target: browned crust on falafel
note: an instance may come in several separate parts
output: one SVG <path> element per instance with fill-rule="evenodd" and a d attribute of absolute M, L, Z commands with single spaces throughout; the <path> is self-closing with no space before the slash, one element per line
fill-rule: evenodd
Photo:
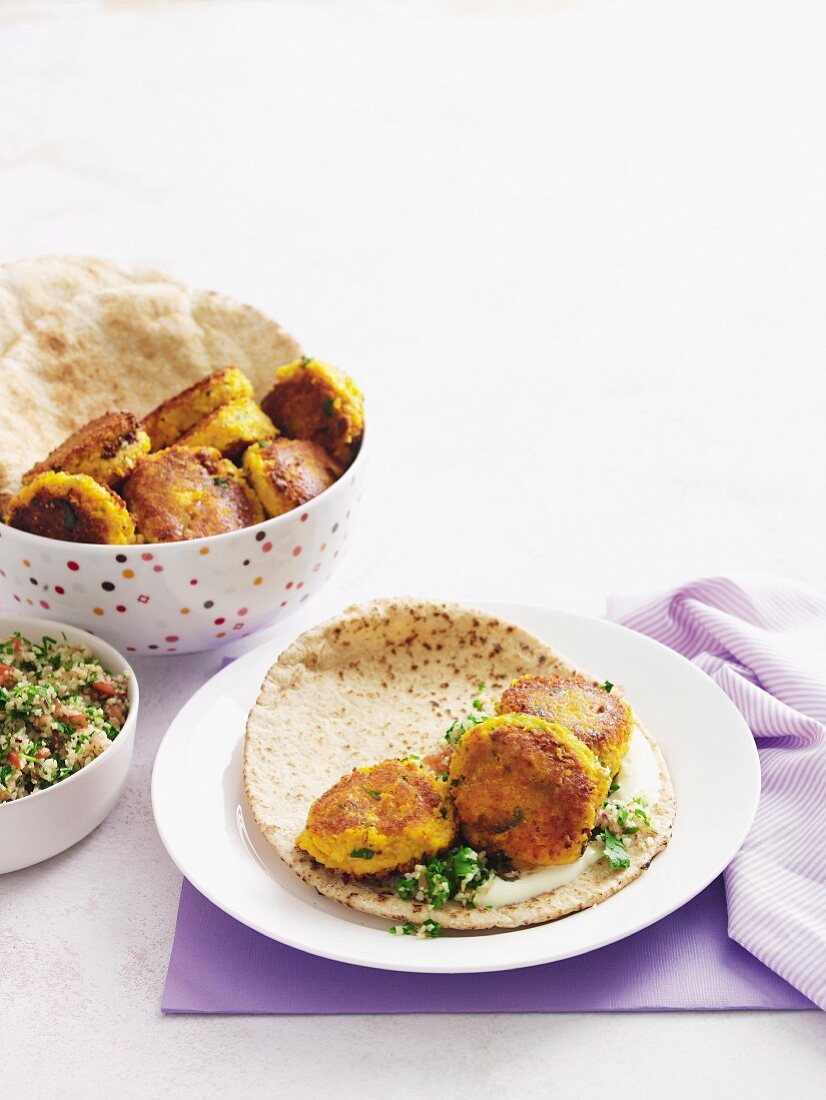
<path fill-rule="evenodd" d="M 350 464 L 357 452 L 361 439 L 363 424 L 353 404 L 353 397 L 347 386 L 361 399 L 351 382 L 343 374 L 339 385 L 334 381 L 340 373 L 309 359 L 303 359 L 291 373 L 290 367 L 280 369 L 275 386 L 261 401 L 261 408 L 281 432 L 292 438 L 311 441 L 320 445 L 344 467 Z"/>
<path fill-rule="evenodd" d="M 136 417 L 128 411 L 109 411 L 95 418 L 73 433 L 53 450 L 45 459 L 37 463 L 22 476 L 24 484 L 46 471 L 62 471 L 73 474 L 88 474 L 104 484 L 113 485 L 126 476 L 149 448 L 148 438 Z"/>
<path fill-rule="evenodd" d="M 515 680 L 503 693 L 497 708 L 500 714 L 517 713 L 532 715 L 563 725 L 582 741 L 615 773 L 627 748 L 634 724 L 630 709 L 622 697 L 578 674 L 570 677 L 534 675 Z"/>
<path fill-rule="evenodd" d="M 454 799 L 463 833 L 472 846 L 521 869 L 567 863 L 579 858 L 588 843 L 598 807 L 602 805 L 608 789 L 608 774 L 592 753 L 562 727 L 531 716 L 513 714 L 488 720 L 464 734 L 450 762 L 450 773 Z"/>
<path fill-rule="evenodd" d="M 261 521 L 263 513 L 238 469 L 213 448 L 192 448 L 175 445 L 146 457 L 125 483 L 122 492 L 142 536 L 149 542 L 181 541 L 233 531 Z"/>
<path fill-rule="evenodd" d="M 5 520 L 12 527 L 51 539 L 74 542 L 98 544 L 126 544 L 134 539 L 134 525 L 123 499 L 112 489 L 83 474 L 46 471 L 30 480 L 24 488 L 11 500 Z"/>
<path fill-rule="evenodd" d="M 307 503 L 332 485 L 342 475 L 342 468 L 320 445 L 311 441 L 281 437 L 256 448 L 249 448 L 245 455 L 244 466 L 250 481 L 269 515 L 276 516 Z"/>
<path fill-rule="evenodd" d="M 253 385 L 238 368 L 230 366 L 215 371 L 170 398 L 158 406 L 144 417 L 143 424 L 151 439 L 153 451 L 167 447 L 176 441 L 206 416 L 229 402 L 243 398 L 253 398 Z"/>

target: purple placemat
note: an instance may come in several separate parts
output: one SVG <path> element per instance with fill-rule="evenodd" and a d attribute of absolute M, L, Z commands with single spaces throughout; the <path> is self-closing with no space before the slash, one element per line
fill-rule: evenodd
<path fill-rule="evenodd" d="M 682 909 L 645 930 L 608 947 L 568 960 L 520 970 L 468 975 L 424 975 L 374 970 L 321 959 L 272 941 L 230 918 L 184 880 L 162 1007 L 165 1013 L 286 1014 L 334 1014 L 621 1011 L 771 1009 L 811 1009 L 815 1005 L 728 937 L 722 877 Z"/>

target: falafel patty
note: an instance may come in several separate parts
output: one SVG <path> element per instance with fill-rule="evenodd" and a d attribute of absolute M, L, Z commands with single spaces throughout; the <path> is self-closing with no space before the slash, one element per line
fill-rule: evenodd
<path fill-rule="evenodd" d="M 238 368 L 228 367 L 216 371 L 161 404 L 144 418 L 143 424 L 150 437 L 153 450 L 159 450 L 172 444 L 204 418 L 221 406 L 240 399 L 252 399 L 254 390 L 251 382 Z"/>
<path fill-rule="evenodd" d="M 463 834 L 474 848 L 486 851 L 489 857 L 503 860 L 516 870 L 571 863 L 581 856 L 589 840 L 597 812 L 607 796 L 611 776 L 591 750 L 563 726 L 532 716 L 511 713 L 491 718 L 464 733 L 453 754 L 449 770 L 453 796 Z"/>
<path fill-rule="evenodd" d="M 280 431 L 289 437 L 317 442 L 337 461 L 345 467 L 355 458 L 364 428 L 363 397 L 353 380 L 336 368 L 305 357 L 277 369 L 275 385 L 262 401 L 260 405 Z"/>
<path fill-rule="evenodd" d="M 147 542 L 182 541 L 236 530 L 262 521 L 264 517 L 260 503 L 249 488 L 240 470 L 213 448 L 195 448 L 175 445 L 145 457 L 124 485 L 122 491 L 140 533 Z"/>
<path fill-rule="evenodd" d="M 579 675 L 568 677 L 547 677 L 539 675 L 523 677 L 513 681 L 503 694 L 497 708 L 500 714 L 516 713 L 529 714 L 563 725 L 588 746 L 613 775 L 618 771 L 626 752 L 635 723 L 631 709 L 623 699 Z"/>
<path fill-rule="evenodd" d="M 10 502 L 7 514 L 7 523 L 12 527 L 48 538 L 74 542 L 108 544 L 128 544 L 133 542 L 135 537 L 134 523 L 122 498 L 111 489 L 86 474 L 72 474 L 60 471 L 47 471 L 33 477 Z"/>
<path fill-rule="evenodd" d="M 192 447 L 214 447 L 226 457 L 234 458 L 240 455 L 248 445 L 271 438 L 279 433 L 269 418 L 252 399 L 244 398 L 221 406 L 196 424 L 177 441 L 180 445 Z"/>
<path fill-rule="evenodd" d="M 335 482 L 342 474 L 341 468 L 320 445 L 307 440 L 297 440 L 280 437 L 259 446 L 250 446 L 244 454 L 243 467 L 250 484 L 270 517 L 275 517 L 307 503 Z"/>
<path fill-rule="evenodd" d="M 46 471 L 60 471 L 71 474 L 85 474 L 106 485 L 112 486 L 123 480 L 150 449 L 149 437 L 135 416 L 130 411 L 106 412 L 94 419 L 72 434 L 50 453 L 45 460 L 35 464 L 22 478 L 24 484 Z"/>
<path fill-rule="evenodd" d="M 323 866 L 359 877 L 384 877 L 392 872 L 409 868 L 425 857 L 435 855 L 449 847 L 457 831 L 455 812 L 449 797 L 447 783 L 413 761 L 390 759 L 376 765 L 358 768 L 342 778 L 311 805 L 305 828 L 295 841 L 297 845 Z"/>

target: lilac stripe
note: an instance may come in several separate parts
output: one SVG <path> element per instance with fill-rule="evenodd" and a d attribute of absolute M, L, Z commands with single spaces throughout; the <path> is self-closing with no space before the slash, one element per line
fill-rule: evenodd
<path fill-rule="evenodd" d="M 730 936 L 822 1008 L 826 1008 L 826 865 L 809 839 L 826 835 L 826 600 L 820 593 L 781 580 L 711 577 L 639 601 L 609 600 L 608 615 L 622 624 L 661 641 L 692 660 L 726 692 L 746 719 L 758 744 L 763 781 L 760 804 L 753 828 L 725 875 Z"/>

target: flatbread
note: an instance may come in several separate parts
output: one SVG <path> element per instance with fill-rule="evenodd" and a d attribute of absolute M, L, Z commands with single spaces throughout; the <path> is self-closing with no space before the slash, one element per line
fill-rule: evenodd
<path fill-rule="evenodd" d="M 361 911 L 399 921 L 421 921 L 431 913 L 423 903 L 399 899 L 391 881 L 374 883 L 322 868 L 294 845 L 312 802 L 344 774 L 359 766 L 410 753 L 431 753 L 453 719 L 465 715 L 481 681 L 491 693 L 500 693 L 514 677 L 534 673 L 572 675 L 579 670 L 544 643 L 517 626 L 480 611 L 452 605 L 403 599 L 378 601 L 350 610 L 302 635 L 279 658 L 268 673 L 247 723 L 243 772 L 247 797 L 260 831 L 283 861 L 320 893 Z M 652 737 L 644 730 L 660 766 L 660 798 L 650 809 L 653 828 L 650 845 L 629 847 L 630 868 L 614 872 L 604 859 L 588 868 L 572 883 L 529 900 L 492 910 L 470 910 L 449 902 L 435 916 L 448 929 L 514 928 L 549 921 L 598 903 L 637 878 L 669 840 L 675 809 L 673 790 L 665 763 Z"/>
<path fill-rule="evenodd" d="M 0 408 L 0 503 L 18 488 L 21 475 L 76 429 L 107 410 L 126 409 L 142 417 L 154 407 L 217 368 L 235 365 L 249 375 L 259 399 L 270 389 L 276 368 L 302 354 L 299 345 L 280 326 L 256 309 L 213 292 L 196 289 L 155 272 L 130 272 L 111 264 L 86 258 L 48 257 L 0 268 L 0 376 L 4 396 Z"/>
<path fill-rule="evenodd" d="M 58 305 L 68 302 L 77 297 L 108 288 L 146 283 L 170 283 L 182 285 L 179 281 L 155 269 L 128 269 L 108 260 L 85 256 L 48 256 L 0 265 L 0 357 L 40 319 Z"/>

